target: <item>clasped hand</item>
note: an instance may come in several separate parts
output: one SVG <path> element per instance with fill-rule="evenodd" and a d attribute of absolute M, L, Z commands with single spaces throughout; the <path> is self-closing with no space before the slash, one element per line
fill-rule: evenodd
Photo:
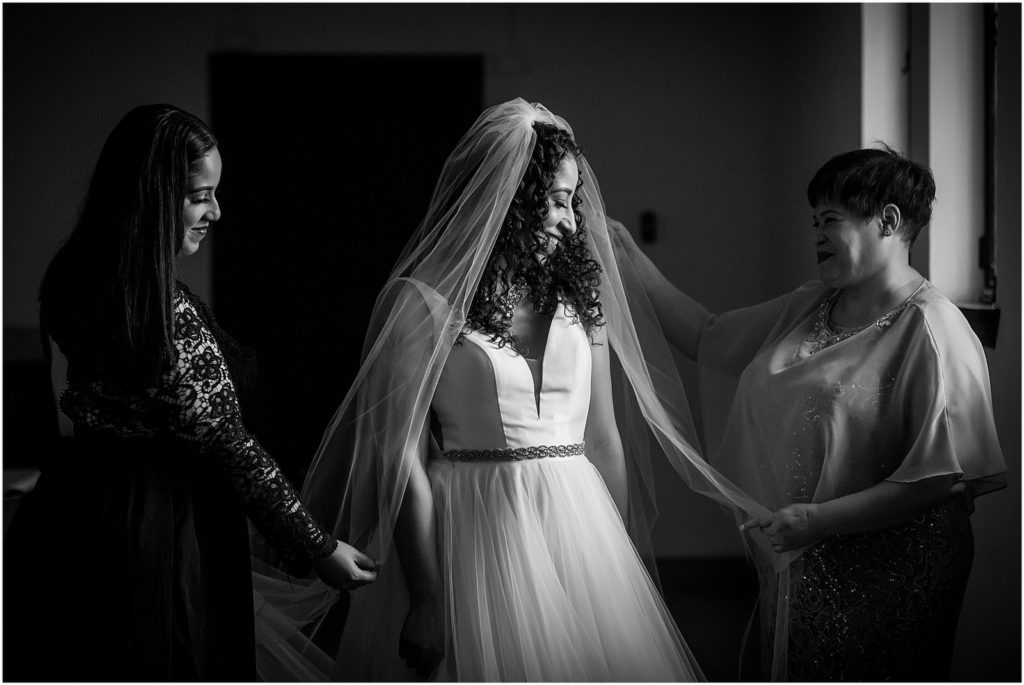
<path fill-rule="evenodd" d="M 329 586 L 342 590 L 352 590 L 375 581 L 380 564 L 347 543 L 339 541 L 331 555 L 315 561 L 313 565 L 318 576 Z"/>
<path fill-rule="evenodd" d="M 790 504 L 765 517 L 747 519 L 740 526 L 740 532 L 757 529 L 767 538 L 774 551 L 779 553 L 802 548 L 819 541 L 825 536 L 817 516 L 817 504 Z"/>

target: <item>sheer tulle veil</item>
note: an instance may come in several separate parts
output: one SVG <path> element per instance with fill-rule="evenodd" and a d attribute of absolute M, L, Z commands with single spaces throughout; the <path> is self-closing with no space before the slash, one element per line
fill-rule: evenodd
<path fill-rule="evenodd" d="M 538 120 L 572 131 L 568 123 L 541 105 L 517 99 L 486 109 L 455 147 L 445 164 L 425 218 L 413 234 L 376 301 L 364 343 L 361 368 L 327 428 L 305 482 L 301 498 L 328 529 L 385 564 L 377 583 L 353 593 L 354 601 L 373 594 L 390 604 L 383 614 L 402 615 L 404 591 L 391 541 L 411 466 L 429 459 L 428 412 L 440 373 L 464 325 L 474 294 L 532 153 L 536 137 L 532 124 Z M 650 533 L 656 514 L 650 459 L 666 458 L 689 487 L 749 516 L 764 516 L 769 512 L 710 467 L 700 453 L 687 400 L 669 347 L 633 266 L 615 255 L 596 175 L 586 159 L 580 159 L 582 213 L 590 251 L 602 269 L 600 301 L 623 390 L 618 421 L 627 455 L 630 500 L 627 527 L 643 558 L 652 561 Z M 323 679 L 335 668 L 333 645 L 324 652 L 312 645 L 298 629 L 321 616 L 337 595 L 319 582 L 293 580 L 254 560 L 260 670 L 264 679 Z M 363 647 L 375 650 L 398 637 L 381 628 L 359 626 Z M 778 556 L 775 567 L 784 567 L 789 557 Z"/>

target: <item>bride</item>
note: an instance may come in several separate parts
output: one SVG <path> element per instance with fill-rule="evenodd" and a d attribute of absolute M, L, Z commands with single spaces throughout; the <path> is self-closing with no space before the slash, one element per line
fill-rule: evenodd
<path fill-rule="evenodd" d="M 702 679 L 702 674 L 675 625 L 645 564 L 653 568 L 648 532 L 653 521 L 652 484 L 644 439 L 652 432 L 672 464 L 692 488 L 752 514 L 764 512 L 708 467 L 694 449 L 693 429 L 672 360 L 646 299 L 631 301 L 631 293 L 643 291 L 615 263 L 598 185 L 567 123 L 542 106 L 517 99 L 485 110 L 447 159 L 428 211 L 376 302 L 358 376 L 327 430 L 301 496 L 320 520 L 335 522 L 334 530 L 385 563 L 375 585 L 355 593 L 330 675 L 334 679 L 399 681 L 425 677 L 441 680 L 653 681 Z M 631 389 L 625 409 L 631 439 L 624 448 L 612 404 L 611 351 Z"/>

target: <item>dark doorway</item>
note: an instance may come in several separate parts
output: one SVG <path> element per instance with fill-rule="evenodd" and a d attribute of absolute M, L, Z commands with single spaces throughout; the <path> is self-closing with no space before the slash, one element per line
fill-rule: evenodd
<path fill-rule="evenodd" d="M 326 425 L 357 372 L 363 339 L 374 299 L 404 244 L 422 218 L 445 158 L 482 109 L 483 58 L 478 56 L 332 56 L 224 54 L 211 57 L 212 121 L 225 163 L 220 196 L 224 216 L 216 229 L 213 272 L 215 311 L 222 327 L 258 353 L 263 402 L 250 427 L 292 478 L 300 482 Z"/>

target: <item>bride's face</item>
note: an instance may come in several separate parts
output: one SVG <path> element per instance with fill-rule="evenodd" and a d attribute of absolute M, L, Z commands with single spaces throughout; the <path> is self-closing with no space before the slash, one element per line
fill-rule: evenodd
<path fill-rule="evenodd" d="M 562 240 L 575 234 L 577 228 L 572 204 L 579 178 L 578 166 L 574 157 L 568 156 L 559 166 L 546 195 L 546 215 L 542 221 L 542 231 L 547 239 L 547 255 L 553 254 Z"/>

